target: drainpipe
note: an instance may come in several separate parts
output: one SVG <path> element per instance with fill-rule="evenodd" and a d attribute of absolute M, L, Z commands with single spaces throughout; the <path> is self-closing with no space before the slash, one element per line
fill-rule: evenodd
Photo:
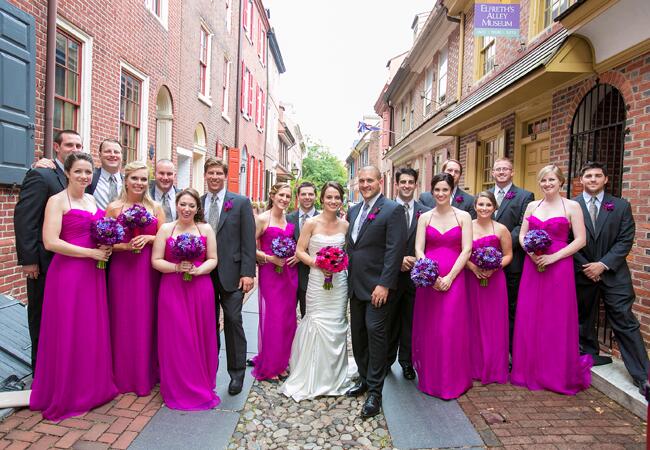
<path fill-rule="evenodd" d="M 465 30 L 464 32 L 465 18 L 465 14 L 461 12 L 460 19 L 459 44 L 459 57 L 457 89 L 457 101 L 460 101 L 462 93 L 463 74 L 464 58 Z"/>
<path fill-rule="evenodd" d="M 55 72 L 56 66 L 55 62 L 56 38 L 57 0 L 48 0 L 47 28 L 46 59 L 46 66 L 45 107 L 44 130 L 44 141 L 43 156 L 52 159 L 53 137 L 53 120 L 54 106 L 55 84 Z"/>
<path fill-rule="evenodd" d="M 240 126 L 240 118 L 241 120 L 240 111 L 241 107 L 240 103 L 241 97 L 241 90 L 242 66 L 241 62 L 242 46 L 242 25 L 243 3 L 248 0 L 240 0 L 239 5 L 239 19 L 237 20 L 238 32 L 237 66 L 236 94 L 236 106 L 234 114 L 235 122 L 235 147 L 240 148 L 239 130 Z M 240 171 L 238 167 L 236 171 Z"/>

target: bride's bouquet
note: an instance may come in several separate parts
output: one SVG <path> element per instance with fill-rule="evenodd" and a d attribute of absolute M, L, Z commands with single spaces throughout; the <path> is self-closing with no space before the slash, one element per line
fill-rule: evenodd
<path fill-rule="evenodd" d="M 493 246 L 486 246 L 484 247 L 478 247 L 472 252 L 470 260 L 478 267 L 483 270 L 495 270 L 501 267 L 503 256 L 502 252 Z M 480 286 L 484 287 L 488 286 L 488 279 L 480 279 Z"/>
<path fill-rule="evenodd" d="M 192 261 L 198 259 L 206 249 L 205 245 L 200 237 L 189 233 L 184 233 L 177 236 L 173 241 L 171 247 L 171 254 L 180 261 Z M 192 275 L 186 272 L 183 275 L 183 281 L 192 281 Z"/>
<path fill-rule="evenodd" d="M 101 245 L 111 246 L 120 242 L 121 242 L 124 237 L 124 228 L 115 218 L 107 217 L 102 218 L 92 222 L 91 227 L 91 236 L 95 243 Z M 97 268 L 102 269 L 106 269 L 106 261 L 97 261 Z"/>
<path fill-rule="evenodd" d="M 331 290 L 333 287 L 333 274 L 338 273 L 348 268 L 348 257 L 346 252 L 342 248 L 334 246 L 324 246 L 316 254 L 315 265 L 325 271 L 330 272 L 330 276 L 325 276 L 323 287 L 326 290 Z"/>
<path fill-rule="evenodd" d="M 131 232 L 134 237 L 139 235 L 139 231 L 152 223 L 155 217 L 142 205 L 135 204 L 129 208 L 118 216 L 118 221 L 131 230 Z M 141 253 L 140 249 L 134 249 L 132 253 Z"/>
<path fill-rule="evenodd" d="M 535 229 L 527 232 L 523 240 L 523 248 L 528 253 L 533 253 L 538 256 L 544 254 L 551 245 L 552 241 L 549 235 L 545 230 Z M 537 267 L 538 272 L 545 272 L 545 267 Z"/>
<path fill-rule="evenodd" d="M 439 267 L 437 262 L 425 257 L 417 260 L 411 270 L 410 276 L 416 288 L 430 287 L 434 285 L 439 275 Z"/>
<path fill-rule="evenodd" d="M 296 243 L 294 239 L 290 237 L 286 236 L 279 236 L 272 240 L 271 247 L 273 254 L 278 257 L 283 258 L 289 258 L 295 254 L 296 247 Z M 279 266 L 275 266 L 275 272 L 280 274 L 283 273 L 283 267 Z"/>

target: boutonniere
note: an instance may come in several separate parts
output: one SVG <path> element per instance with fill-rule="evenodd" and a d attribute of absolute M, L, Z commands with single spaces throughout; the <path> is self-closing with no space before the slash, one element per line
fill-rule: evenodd
<path fill-rule="evenodd" d="M 514 198 L 516 196 L 515 192 L 511 191 L 510 191 L 505 194 L 504 199 L 510 200 Z"/>
<path fill-rule="evenodd" d="M 464 199 L 463 195 L 459 195 L 455 197 L 454 200 L 455 203 L 459 204 L 463 203 Z"/>
<path fill-rule="evenodd" d="M 419 219 L 422 214 L 422 210 L 418 210 L 416 213 L 416 221 L 419 220 Z"/>
<path fill-rule="evenodd" d="M 228 200 L 224 202 L 224 207 L 223 205 L 224 212 L 227 212 L 233 208 L 233 204 L 232 200 Z"/>
<path fill-rule="evenodd" d="M 604 202 L 603 205 L 602 205 L 605 210 L 610 211 L 610 212 L 614 210 L 614 203 L 610 201 L 606 202 Z"/>
<path fill-rule="evenodd" d="M 367 221 L 371 222 L 371 221 L 375 220 L 377 215 L 380 212 L 381 208 L 377 207 L 375 207 L 372 211 L 372 212 L 368 214 L 367 219 Z"/>

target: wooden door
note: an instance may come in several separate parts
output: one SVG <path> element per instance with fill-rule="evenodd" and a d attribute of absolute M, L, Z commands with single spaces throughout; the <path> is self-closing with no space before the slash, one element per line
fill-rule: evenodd
<path fill-rule="evenodd" d="M 541 168 L 549 164 L 550 160 L 550 141 L 546 138 L 545 140 L 532 142 L 524 146 L 524 189 L 534 193 L 536 199 L 541 198 L 541 194 L 537 180 L 537 174 Z"/>

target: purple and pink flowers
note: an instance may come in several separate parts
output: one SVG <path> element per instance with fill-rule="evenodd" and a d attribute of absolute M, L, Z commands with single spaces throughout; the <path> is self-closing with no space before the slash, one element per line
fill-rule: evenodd
<path fill-rule="evenodd" d="M 371 213 L 368 214 L 367 219 L 368 222 L 371 222 L 375 220 L 377 215 L 381 210 L 381 208 L 377 207 L 373 209 Z"/>
<path fill-rule="evenodd" d="M 342 248 L 333 246 L 324 246 L 316 254 L 315 262 L 316 266 L 332 274 L 340 272 L 344 270 L 348 267 L 348 257 L 346 253 Z M 323 288 L 330 291 L 333 287 L 333 274 L 325 277 Z"/>
<path fill-rule="evenodd" d="M 462 195 L 458 195 L 454 198 L 454 202 L 458 204 L 459 204 L 463 203 L 464 199 L 464 196 Z"/>
<path fill-rule="evenodd" d="M 411 279 L 416 287 L 419 288 L 430 287 L 434 285 L 439 275 L 439 267 L 437 262 L 427 258 L 422 258 L 415 262 L 410 274 Z"/>
<path fill-rule="evenodd" d="M 271 247 L 273 254 L 278 257 L 283 258 L 287 258 L 293 256 L 295 253 L 296 247 L 296 243 L 294 239 L 290 237 L 286 236 L 279 236 L 272 240 Z M 280 274 L 283 273 L 283 267 L 279 266 L 275 266 L 275 271 Z"/>
<path fill-rule="evenodd" d="M 91 238 L 99 245 L 111 246 L 120 242 L 123 240 L 125 233 L 124 228 L 116 218 L 105 217 L 91 222 Z M 106 261 L 97 261 L 97 268 L 102 269 L 106 268 Z"/>
<path fill-rule="evenodd" d="M 226 201 L 225 201 L 223 206 L 224 212 L 228 212 L 229 211 L 233 208 L 233 204 L 232 200 L 228 200 Z"/>
<path fill-rule="evenodd" d="M 546 250 L 550 247 L 552 241 L 549 235 L 546 231 L 539 229 L 535 229 L 527 232 L 523 240 L 523 248 L 528 253 L 533 253 L 538 256 L 544 254 Z M 544 272 L 546 268 L 538 266 L 537 267 L 538 272 Z"/>
<path fill-rule="evenodd" d="M 505 194 L 504 198 L 508 200 L 514 199 L 516 195 L 515 192 L 511 191 L 509 191 Z"/>
<path fill-rule="evenodd" d="M 201 257 L 206 249 L 204 242 L 200 237 L 189 233 L 184 233 L 177 236 L 174 240 L 171 246 L 171 254 L 180 261 L 192 261 Z M 192 275 L 187 272 L 183 274 L 183 281 L 192 281 Z"/>
<path fill-rule="evenodd" d="M 143 205 L 135 204 L 123 212 L 118 217 L 118 221 L 124 226 L 131 230 L 132 235 L 135 236 L 139 235 L 139 231 L 152 223 L 155 217 L 150 213 L 147 210 Z M 141 249 L 134 249 L 132 253 L 140 253 Z"/>
<path fill-rule="evenodd" d="M 614 210 L 614 203 L 610 201 L 606 201 L 608 202 L 604 202 L 603 205 L 602 205 L 605 210 L 610 212 Z"/>
<path fill-rule="evenodd" d="M 472 253 L 470 259 L 476 266 L 483 270 L 495 270 L 500 268 L 503 257 L 503 253 L 495 247 L 491 246 L 477 247 Z M 480 286 L 488 286 L 488 279 L 480 279 Z"/>

